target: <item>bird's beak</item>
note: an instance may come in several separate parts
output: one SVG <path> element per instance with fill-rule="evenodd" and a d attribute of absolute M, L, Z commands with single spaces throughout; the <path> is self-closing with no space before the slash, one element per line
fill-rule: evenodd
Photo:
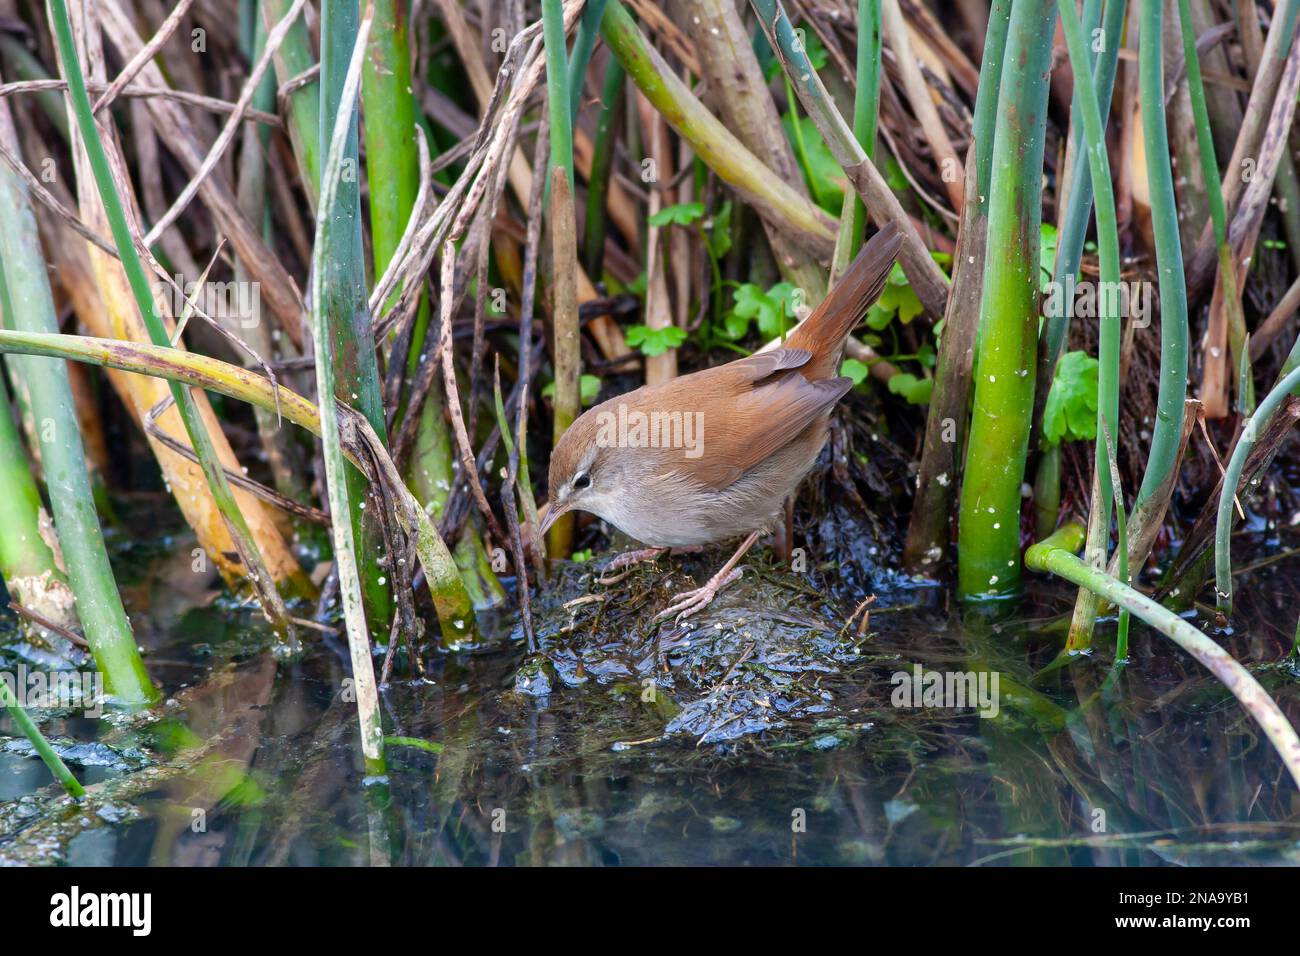
<path fill-rule="evenodd" d="M 543 537 L 558 518 L 570 510 L 568 506 L 553 507 L 551 502 L 547 502 L 539 512 L 541 519 L 539 534 Z"/>

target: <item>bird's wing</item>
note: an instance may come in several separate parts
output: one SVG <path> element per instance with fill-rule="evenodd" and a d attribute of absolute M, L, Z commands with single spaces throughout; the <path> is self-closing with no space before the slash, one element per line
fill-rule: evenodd
<path fill-rule="evenodd" d="M 756 383 L 779 371 L 797 368 L 806 365 L 813 353 L 805 349 L 779 348 L 756 353 L 745 358 L 736 360 L 719 367 L 718 371 L 734 374 L 737 378 L 750 383 Z"/>
<path fill-rule="evenodd" d="M 811 381 L 798 374 L 790 374 L 754 385 L 744 379 L 752 369 L 742 369 L 713 394 L 709 407 L 702 408 L 700 454 L 693 461 L 685 462 L 675 456 L 664 462 L 664 472 L 685 468 L 693 479 L 707 487 L 720 490 L 735 482 L 741 475 L 795 439 L 819 417 L 825 414 L 852 386 L 852 380 L 844 377 Z M 729 369 L 761 357 L 755 356 L 724 367 Z"/>

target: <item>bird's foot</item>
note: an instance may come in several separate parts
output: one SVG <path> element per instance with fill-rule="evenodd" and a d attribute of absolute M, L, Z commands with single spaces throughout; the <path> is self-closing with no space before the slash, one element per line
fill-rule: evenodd
<path fill-rule="evenodd" d="M 630 566 L 647 561 L 653 561 L 668 549 L 653 547 L 628 551 L 621 554 L 612 559 L 602 570 L 602 576 L 597 579 L 597 583 L 603 585 L 609 585 L 619 582 L 631 573 Z M 611 576 L 610 573 L 623 568 L 630 568 L 621 574 Z"/>
<path fill-rule="evenodd" d="M 702 587 L 675 595 L 673 604 L 655 616 L 656 622 L 676 615 L 677 624 L 708 606 L 722 589 L 742 576 L 742 569 L 737 567 L 726 567 L 712 578 Z"/>

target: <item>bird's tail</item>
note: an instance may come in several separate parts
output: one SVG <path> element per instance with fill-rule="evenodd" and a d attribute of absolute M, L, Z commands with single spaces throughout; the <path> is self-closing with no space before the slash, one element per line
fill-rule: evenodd
<path fill-rule="evenodd" d="M 844 342 L 870 306 L 880 294 L 901 247 L 902 237 L 897 227 L 889 222 L 869 240 L 826 298 L 811 315 L 792 332 L 784 347 L 806 349 L 812 353 L 812 359 L 800 370 L 810 379 L 828 378 L 837 374 Z"/>

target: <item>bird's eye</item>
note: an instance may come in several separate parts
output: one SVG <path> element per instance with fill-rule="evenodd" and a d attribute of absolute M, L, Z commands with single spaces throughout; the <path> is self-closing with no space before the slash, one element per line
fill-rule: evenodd
<path fill-rule="evenodd" d="M 573 484 L 573 488 L 576 490 L 584 490 L 590 486 L 591 480 L 588 474 L 583 472 L 574 477 Z"/>

